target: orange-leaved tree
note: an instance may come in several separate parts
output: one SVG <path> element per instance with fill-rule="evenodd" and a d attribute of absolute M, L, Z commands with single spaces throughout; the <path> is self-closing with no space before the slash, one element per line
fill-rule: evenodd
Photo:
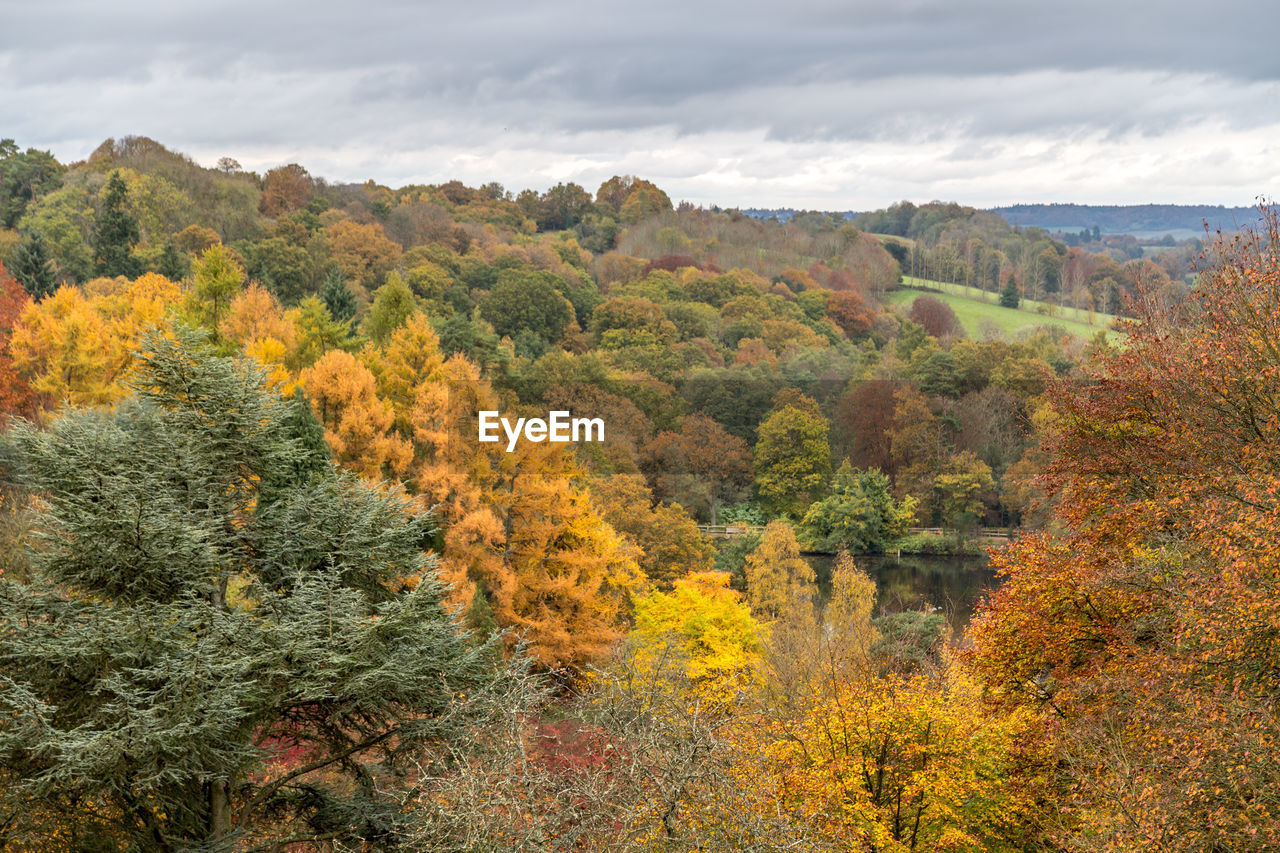
<path fill-rule="evenodd" d="M 679 432 L 668 431 L 660 432 L 643 446 L 643 465 L 659 498 L 679 501 L 690 508 L 699 510 L 713 524 L 717 523 L 719 506 L 725 500 L 735 500 L 751 480 L 750 450 L 745 441 L 727 432 L 719 423 L 703 414 L 695 413 L 684 418 Z"/>
<path fill-rule="evenodd" d="M 20 315 L 31 300 L 20 284 L 0 265 L 0 426 L 4 425 L 10 417 L 34 417 L 36 402 L 35 395 L 27 381 L 14 367 L 11 349 L 12 332 Z"/>
<path fill-rule="evenodd" d="M 593 502 L 606 522 L 632 542 L 637 552 L 636 559 L 647 577 L 664 588 L 670 588 L 674 582 L 687 575 L 711 570 L 714 549 L 702 536 L 693 520 L 679 505 L 653 504 L 649 489 L 640 475 L 617 474 L 610 477 L 598 477 L 590 484 Z"/>
<path fill-rule="evenodd" d="M 497 394 L 472 363 L 459 355 L 428 371 L 432 378 L 418 385 L 408 419 L 412 426 L 413 460 L 407 483 L 428 504 L 437 506 L 444 528 L 441 574 L 451 583 L 457 603 L 470 605 L 473 624 L 482 625 L 491 620 L 526 641 L 530 651 L 546 668 L 575 670 L 603 656 L 620 636 L 632 591 L 639 589 L 644 577 L 625 541 L 596 513 L 581 482 L 584 476 L 564 444 L 521 442 L 508 454 L 505 442 L 479 443 L 477 413 L 482 410 L 503 410 Z M 412 325 L 395 334 L 411 335 Z"/>
<path fill-rule="evenodd" d="M 1059 385 L 1054 394 L 1057 427 L 1047 477 L 1062 533 L 1022 540 L 996 560 L 1005 580 L 975 625 L 973 667 L 989 688 L 1017 705 L 1034 707 L 1063 727 L 1061 758 L 1068 773 L 1061 842 L 1079 850 L 1268 850 L 1280 845 L 1280 727 L 1275 692 L 1280 656 L 1280 388 L 1280 231 L 1275 212 L 1266 210 L 1262 228 L 1211 249 L 1197 286 L 1185 303 L 1173 306 L 1157 295 L 1140 298 L 1126 344 L 1100 353 L 1085 384 Z"/>

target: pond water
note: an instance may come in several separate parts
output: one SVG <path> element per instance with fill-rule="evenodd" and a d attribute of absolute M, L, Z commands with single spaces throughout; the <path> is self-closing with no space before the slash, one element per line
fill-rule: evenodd
<path fill-rule="evenodd" d="M 895 612 L 933 608 L 946 617 L 953 628 L 961 632 L 967 625 L 984 593 L 996 587 L 996 576 L 985 555 L 903 555 L 899 557 L 890 555 L 859 555 L 854 557 L 855 563 L 873 578 L 877 585 L 877 612 Z M 830 555 L 805 555 L 813 569 L 824 598 L 829 594 L 831 573 L 835 558 Z"/>

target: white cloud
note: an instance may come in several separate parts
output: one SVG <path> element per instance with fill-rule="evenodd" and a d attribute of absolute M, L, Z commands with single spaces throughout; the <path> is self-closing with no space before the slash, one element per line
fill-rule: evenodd
<path fill-rule="evenodd" d="M 453 3 L 392 2 L 183 5 L 152 3 L 107 5 L 53 1 L 14 10 L 0 54 L 0 133 L 70 160 L 84 157 L 105 137 L 143 133 L 208 164 L 227 154 L 258 170 L 294 160 L 335 181 L 374 179 L 392 185 L 450 179 L 541 188 L 570 179 L 592 188 L 614 173 L 641 173 L 679 198 L 706 204 L 867 209 L 900 199 L 947 198 L 978 205 L 1018 201 L 1246 203 L 1276 188 L 1275 139 L 1280 65 L 1257 41 L 1280 17 L 1268 3 L 1225 1 L 1209 13 L 1189 3 L 1132 3 L 1120 8 L 1090 0 L 1035 10 L 1010 0 L 964 3 L 924 0 L 903 4 L 814 0 L 788 5 L 766 3 L 534 4 L 495 0 L 480 15 Z"/>

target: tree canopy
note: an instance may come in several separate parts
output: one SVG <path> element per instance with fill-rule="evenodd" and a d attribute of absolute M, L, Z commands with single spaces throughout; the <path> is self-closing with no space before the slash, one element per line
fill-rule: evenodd
<path fill-rule="evenodd" d="M 0 801 L 16 823 L 9 838 L 65 838 L 69 846 L 118 843 L 137 850 L 226 849 L 320 840 L 394 847 L 404 806 L 398 781 L 432 743 L 452 737 L 466 715 L 466 697 L 492 681 L 492 652 L 461 634 L 446 608 L 431 558 L 421 548 L 434 523 L 395 492 L 379 491 L 337 471 L 307 434 L 305 410 L 277 395 L 257 369 L 212 354 L 189 330 L 146 339 L 133 395 L 111 411 L 69 410 L 43 432 L 20 426 L 12 436 L 12 464 L 24 486 L 43 498 L 33 583 L 0 580 L 0 658 L 5 688 L 0 694 Z"/>

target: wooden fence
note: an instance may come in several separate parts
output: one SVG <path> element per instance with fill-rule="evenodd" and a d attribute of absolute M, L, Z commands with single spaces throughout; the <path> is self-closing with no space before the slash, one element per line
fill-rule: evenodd
<path fill-rule="evenodd" d="M 698 529 L 703 536 L 713 539 L 730 539 L 753 534 L 758 534 L 765 530 L 763 526 L 740 524 L 728 524 L 726 525 L 698 525 Z M 1003 539 L 1007 540 L 1011 538 L 1010 530 L 1006 528 L 980 528 L 972 533 L 972 538 L 979 539 Z M 956 532 L 937 527 L 915 527 L 908 530 L 909 534 L 925 534 L 941 536 Z"/>
<path fill-rule="evenodd" d="M 704 537 L 715 539 L 724 539 L 735 538 L 751 534 L 763 533 L 764 527 L 760 526 L 740 524 L 729 524 L 727 525 L 698 525 L 698 529 Z"/>

